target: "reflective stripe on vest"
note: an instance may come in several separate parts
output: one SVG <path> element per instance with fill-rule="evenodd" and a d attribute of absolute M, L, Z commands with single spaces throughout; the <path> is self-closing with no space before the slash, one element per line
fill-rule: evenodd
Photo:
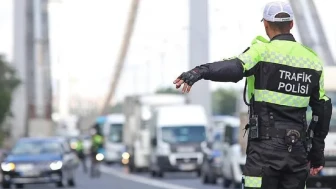
<path fill-rule="evenodd" d="M 276 92 L 265 90 L 256 90 L 254 91 L 255 97 L 255 101 L 260 102 L 266 102 L 281 105 L 285 106 L 296 107 L 300 108 L 307 107 L 309 104 L 310 97 L 306 97 L 298 96 L 287 94 Z"/>
<path fill-rule="evenodd" d="M 104 141 L 103 140 L 102 136 L 98 135 L 95 135 L 93 139 L 95 144 L 100 144 Z"/>
<path fill-rule="evenodd" d="M 261 188 L 262 184 L 262 177 L 255 177 L 249 176 L 245 176 L 244 179 L 244 185 L 245 187 L 254 188 Z"/>

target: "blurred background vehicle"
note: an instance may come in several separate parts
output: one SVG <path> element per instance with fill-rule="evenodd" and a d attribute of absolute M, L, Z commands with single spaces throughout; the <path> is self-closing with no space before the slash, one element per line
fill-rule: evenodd
<path fill-rule="evenodd" d="M 108 164 L 117 163 L 121 163 L 122 159 L 122 154 L 126 151 L 125 146 L 123 143 L 123 127 L 125 120 L 124 115 L 122 114 L 111 114 L 106 117 L 106 121 L 104 125 L 103 126 L 103 130 L 105 141 L 104 143 L 105 155 L 104 161 Z"/>
<path fill-rule="evenodd" d="M 124 102 L 123 109 L 125 116 L 125 124 L 123 128 L 123 142 L 126 146 L 126 152 L 130 155 L 129 160 L 127 165 L 132 173 L 133 172 L 148 170 L 149 166 L 150 155 L 151 149 L 151 140 L 150 136 L 151 132 L 149 122 L 152 117 L 153 117 L 152 112 L 153 108 L 165 105 L 184 104 L 187 100 L 183 95 L 177 94 L 155 94 L 151 95 L 144 95 L 130 96 L 126 97 Z"/>
<path fill-rule="evenodd" d="M 75 186 L 75 179 L 76 157 L 73 153 L 64 139 L 58 138 L 21 138 L 8 153 L 5 159 L 1 162 L 2 178 L 2 188 L 9 188 L 13 184 L 19 187 L 23 187 L 24 184 L 45 183 L 56 183 L 57 187 L 62 187 L 66 185 Z"/>
<path fill-rule="evenodd" d="M 246 159 L 246 152 L 242 150 L 241 146 L 239 143 L 239 139 L 240 125 L 235 124 L 233 125 L 229 124 L 225 126 L 225 132 L 223 147 L 223 165 L 222 169 L 223 173 L 223 184 L 224 188 L 227 188 L 233 185 L 234 188 L 238 188 L 241 186 L 242 174 Z"/>
<path fill-rule="evenodd" d="M 217 178 L 222 178 L 223 161 L 226 161 L 223 156 L 223 135 L 222 137 L 223 132 L 219 132 L 221 133 L 215 133 L 214 139 L 212 142 L 208 141 L 204 143 L 203 144 L 202 149 L 204 156 L 202 165 L 201 170 L 201 178 L 203 183 L 206 184 L 217 184 Z"/>
<path fill-rule="evenodd" d="M 151 141 L 150 162 L 150 169 L 152 177 L 163 177 L 165 172 L 196 172 L 199 177 L 201 170 L 201 165 L 203 161 L 203 155 L 201 149 L 201 144 L 206 140 L 207 134 L 207 128 L 209 125 L 206 113 L 203 107 L 198 105 L 167 105 L 165 106 L 157 107 L 154 111 L 152 119 L 150 122 Z M 183 116 L 173 116 L 174 114 L 179 115 L 185 115 Z"/>

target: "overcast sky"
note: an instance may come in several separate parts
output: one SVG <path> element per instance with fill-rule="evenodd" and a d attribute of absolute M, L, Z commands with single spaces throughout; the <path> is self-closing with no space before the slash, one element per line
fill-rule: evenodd
<path fill-rule="evenodd" d="M 70 74 L 71 93 L 89 97 L 101 97 L 106 94 L 124 30 L 128 10 L 131 0 L 55 0 L 50 7 L 50 31 L 53 71 L 54 80 L 63 77 L 66 72 L 65 68 L 61 69 L 61 64 L 66 65 L 67 70 Z M 141 0 L 141 5 L 134 35 L 124 71 L 117 93 L 118 100 L 128 94 L 150 92 L 161 86 L 172 86 L 173 79 L 188 68 L 188 0 Z M 266 36 L 261 21 L 263 5 L 271 0 L 209 0 L 209 21 L 210 25 L 209 32 L 210 39 L 209 52 L 209 62 L 236 55 L 248 47 L 253 38 L 258 35 Z M 12 39 L 13 35 L 12 16 L 12 0 L 0 0 L 0 52 L 5 53 L 9 59 L 12 59 Z M 336 26 L 330 15 L 333 0 L 324 0 L 323 2 L 316 0 L 322 21 L 333 52 L 336 54 Z M 226 84 L 211 83 L 211 88 L 223 86 L 233 86 Z M 293 33 L 300 40 L 295 27 Z M 243 85 L 239 83 L 238 87 Z"/>

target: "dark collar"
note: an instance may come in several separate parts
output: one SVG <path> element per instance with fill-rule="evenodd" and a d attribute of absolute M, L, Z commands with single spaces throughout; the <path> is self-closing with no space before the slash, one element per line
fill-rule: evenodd
<path fill-rule="evenodd" d="M 293 35 L 289 33 L 287 34 L 281 34 L 274 36 L 271 40 L 271 41 L 276 40 L 283 40 L 296 42 L 296 41 Z"/>

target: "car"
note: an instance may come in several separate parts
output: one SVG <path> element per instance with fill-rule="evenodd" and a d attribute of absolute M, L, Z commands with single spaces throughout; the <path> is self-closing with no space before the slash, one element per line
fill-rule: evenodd
<path fill-rule="evenodd" d="M 202 148 L 203 153 L 204 155 L 203 162 L 201 168 L 201 176 L 203 184 L 217 184 L 217 178 L 220 178 L 222 175 L 222 163 L 223 159 L 222 154 L 222 142 L 220 141 L 216 141 L 212 142 L 207 142 Z"/>
<path fill-rule="evenodd" d="M 226 125 L 225 127 L 223 149 L 222 153 L 223 155 L 222 171 L 223 179 L 223 186 L 224 188 L 228 188 L 232 185 L 236 188 L 240 188 L 242 183 L 242 174 L 244 166 L 246 162 L 246 154 L 242 149 L 239 143 L 239 138 L 240 126 L 236 124 L 231 124 L 233 125 Z"/>
<path fill-rule="evenodd" d="M 25 184 L 46 183 L 55 183 L 57 187 L 63 187 L 67 185 L 71 187 L 75 187 L 75 174 L 76 164 L 78 161 L 76 156 L 70 148 L 66 139 L 60 138 L 22 138 L 18 140 L 14 146 L 6 155 L 4 159 L 1 163 L 2 181 L 2 188 L 10 188 L 12 184 L 17 186 L 15 187 L 22 188 Z"/>

